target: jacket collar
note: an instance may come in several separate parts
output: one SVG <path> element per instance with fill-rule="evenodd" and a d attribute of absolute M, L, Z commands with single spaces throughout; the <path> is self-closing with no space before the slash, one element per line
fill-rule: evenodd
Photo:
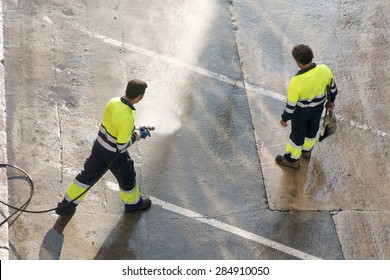
<path fill-rule="evenodd" d="M 127 105 L 134 111 L 136 110 L 134 106 L 127 100 L 123 97 L 120 98 L 120 99 L 122 103 L 126 104 Z"/>
<path fill-rule="evenodd" d="M 313 65 L 305 69 L 298 71 L 296 75 L 300 75 L 305 73 L 311 70 L 317 66 L 314 62 Z"/>

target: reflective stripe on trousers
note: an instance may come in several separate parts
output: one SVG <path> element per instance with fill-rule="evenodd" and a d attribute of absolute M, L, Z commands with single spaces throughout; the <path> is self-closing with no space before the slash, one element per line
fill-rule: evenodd
<path fill-rule="evenodd" d="M 76 177 L 67 190 L 65 198 L 69 201 L 73 200 L 89 187 L 97 182 L 103 174 L 104 171 L 114 158 L 115 153 L 109 152 L 96 141 L 95 141 L 90 155 L 84 163 L 84 168 Z M 125 153 L 121 153 L 111 165 L 109 169 L 113 174 L 117 180 L 120 188 L 120 197 L 125 204 L 136 204 L 140 198 L 140 192 L 136 182 L 136 175 L 134 167 L 134 163 L 127 151 Z M 76 205 L 81 202 L 85 196 L 85 194 L 75 201 Z"/>
<path fill-rule="evenodd" d="M 303 146 L 296 146 L 291 140 L 287 143 L 286 148 L 286 154 L 288 154 L 292 160 L 297 160 L 301 157 L 302 151 L 304 151 L 308 152 L 312 150 L 316 141 L 316 138 L 314 138 L 310 139 L 305 137 Z"/>
<path fill-rule="evenodd" d="M 120 190 L 120 196 L 123 203 L 129 205 L 133 205 L 137 203 L 139 201 L 140 197 L 140 193 L 138 185 L 136 185 L 133 189 L 129 191 L 124 191 L 121 187 Z M 76 198 L 86 190 L 88 188 L 81 187 L 76 184 L 77 180 L 74 180 L 71 184 L 68 189 L 65 197 L 67 201 L 71 201 Z M 85 197 L 86 193 L 82 194 L 77 200 L 74 201 L 75 204 L 79 204 Z"/>

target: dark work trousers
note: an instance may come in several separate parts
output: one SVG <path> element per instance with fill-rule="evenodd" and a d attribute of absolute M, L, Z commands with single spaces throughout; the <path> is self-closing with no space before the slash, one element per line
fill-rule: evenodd
<path fill-rule="evenodd" d="M 321 116 L 323 111 L 324 105 L 322 104 L 312 108 L 302 108 L 297 106 L 295 111 L 291 120 L 291 126 L 292 126 L 290 135 L 290 139 L 296 147 L 303 147 L 305 140 L 305 138 L 310 139 L 314 139 L 318 132 L 320 124 Z M 291 156 L 286 154 L 285 156 L 289 160 L 291 160 Z"/>
<path fill-rule="evenodd" d="M 120 187 L 123 191 L 129 191 L 133 189 L 136 185 L 136 173 L 134 167 L 134 163 L 130 156 L 128 152 L 120 153 L 116 158 L 114 162 L 112 162 L 116 154 L 112 152 L 108 151 L 104 148 L 96 141 L 95 141 L 90 155 L 85 162 L 84 169 L 76 176 L 76 180 L 86 185 L 90 186 L 96 183 L 100 178 L 107 167 L 111 163 L 109 170 L 111 171 L 117 180 Z"/>

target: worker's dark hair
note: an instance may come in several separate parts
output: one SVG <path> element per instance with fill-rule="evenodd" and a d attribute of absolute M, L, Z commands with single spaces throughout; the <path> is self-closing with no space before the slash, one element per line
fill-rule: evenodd
<path fill-rule="evenodd" d="M 144 94 L 147 87 L 146 81 L 145 83 L 144 81 L 137 79 L 133 79 L 128 82 L 126 90 L 126 96 L 131 99 L 133 99 L 139 96 Z"/>
<path fill-rule="evenodd" d="M 304 65 L 309 63 L 312 62 L 314 56 L 312 50 L 309 46 L 301 44 L 296 46 L 295 46 L 292 51 L 292 55 L 297 62 L 302 64 Z"/>

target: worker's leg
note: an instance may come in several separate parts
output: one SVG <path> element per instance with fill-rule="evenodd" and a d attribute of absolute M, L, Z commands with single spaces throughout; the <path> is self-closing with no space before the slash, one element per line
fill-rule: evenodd
<path fill-rule="evenodd" d="M 312 116 L 308 122 L 306 134 L 303 146 L 303 151 L 304 157 L 309 158 L 311 157 L 311 152 L 316 142 L 317 138 L 317 134 L 319 129 L 322 112 L 323 111 L 322 107 L 318 107 L 313 109 L 313 113 Z"/>
<path fill-rule="evenodd" d="M 120 155 L 116 161 L 111 165 L 110 169 L 116 178 L 118 182 L 120 189 L 120 195 L 121 199 L 125 205 L 125 212 L 131 212 L 139 210 L 144 210 L 150 206 L 150 199 L 143 199 L 141 196 L 140 190 L 136 181 L 136 173 L 134 167 L 134 163 L 127 151 L 126 153 Z"/>
<path fill-rule="evenodd" d="M 307 129 L 307 121 L 306 117 L 302 111 L 300 111 L 295 113 L 294 117 L 291 121 L 291 126 L 292 126 L 290 135 L 289 140 L 286 145 L 286 150 L 284 158 L 290 162 L 295 162 L 299 160 L 301 156 L 306 133 Z"/>
<path fill-rule="evenodd" d="M 299 160 L 301 156 L 307 127 L 307 117 L 306 110 L 297 107 L 291 120 L 291 132 L 288 141 L 286 145 L 285 154 L 283 155 L 277 155 L 275 159 L 276 163 L 280 165 L 285 167 L 289 167 L 295 169 L 299 169 L 300 165 Z"/>
<path fill-rule="evenodd" d="M 91 154 L 87 159 L 84 164 L 84 168 L 75 178 L 68 188 L 64 198 L 58 205 L 60 207 L 56 211 L 57 214 L 61 215 L 74 213 L 77 205 L 82 201 L 86 194 L 81 195 L 86 189 L 95 184 L 98 179 L 102 176 L 104 171 L 107 167 L 107 160 L 102 152 L 104 152 L 102 147 L 95 143 L 91 152 Z M 77 199 L 74 201 L 72 200 Z"/>
<path fill-rule="evenodd" d="M 289 167 L 295 169 L 299 169 L 300 167 L 299 159 L 301 158 L 302 148 L 304 141 L 305 130 L 304 123 L 292 121 L 292 129 L 290 135 L 289 140 L 286 146 L 285 155 L 277 155 L 275 159 L 276 163 L 280 165 L 285 167 Z"/>

